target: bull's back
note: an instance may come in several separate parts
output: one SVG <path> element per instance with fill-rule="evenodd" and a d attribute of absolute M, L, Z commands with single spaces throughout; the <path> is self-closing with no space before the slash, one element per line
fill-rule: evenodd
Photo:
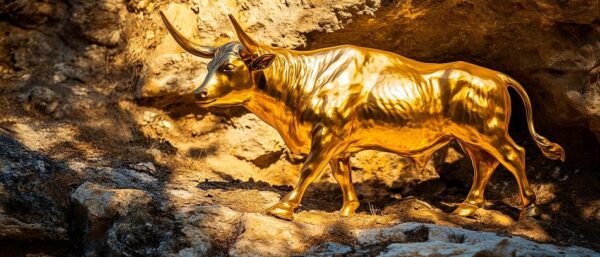
<path fill-rule="evenodd" d="M 416 63 L 408 67 L 400 65 L 375 74 L 378 78 L 375 84 L 371 86 L 364 105 L 359 111 L 359 122 L 356 130 L 357 148 L 377 148 L 410 155 L 434 148 L 455 137 L 471 137 L 494 130 L 506 129 L 508 117 L 504 116 L 508 100 L 505 87 L 498 79 L 496 72 L 463 62 L 442 64 L 432 64 Z"/>

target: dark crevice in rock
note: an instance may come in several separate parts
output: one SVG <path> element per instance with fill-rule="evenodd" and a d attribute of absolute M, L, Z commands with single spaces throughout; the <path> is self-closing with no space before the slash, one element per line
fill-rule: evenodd
<path fill-rule="evenodd" d="M 229 190 L 244 189 L 249 190 L 270 191 L 282 194 L 285 192 L 291 191 L 293 187 L 286 185 L 272 185 L 266 182 L 262 181 L 255 181 L 251 177 L 249 181 L 242 181 L 238 179 L 233 179 L 233 178 L 229 181 L 213 181 L 205 180 L 204 182 L 200 182 L 197 187 L 200 189 L 205 190 L 218 189 L 225 190 Z"/>
<path fill-rule="evenodd" d="M 429 228 L 425 226 L 420 226 L 412 230 L 408 230 L 404 232 L 404 233 L 406 237 L 405 242 L 425 242 L 429 240 Z"/>
<path fill-rule="evenodd" d="M 0 247 L 3 256 L 50 256 L 73 257 L 81 256 L 80 251 L 74 246 L 74 242 L 55 240 L 45 240 L 41 241 L 33 240 L 0 240 Z"/>

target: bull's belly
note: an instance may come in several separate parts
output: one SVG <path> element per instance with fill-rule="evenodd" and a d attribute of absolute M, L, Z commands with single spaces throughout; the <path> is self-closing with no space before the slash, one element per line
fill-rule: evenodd
<path fill-rule="evenodd" d="M 348 150 L 350 152 L 356 152 L 364 150 L 379 150 L 398 154 L 404 156 L 416 156 L 433 149 L 436 149 L 444 145 L 453 139 L 450 135 L 444 132 L 440 127 L 429 124 L 430 126 L 409 127 L 391 126 L 376 126 L 357 130 L 354 134 L 355 142 L 351 144 Z"/>

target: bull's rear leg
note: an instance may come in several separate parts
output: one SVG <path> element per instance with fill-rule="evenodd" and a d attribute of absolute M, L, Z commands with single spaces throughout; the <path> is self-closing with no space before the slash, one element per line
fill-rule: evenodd
<path fill-rule="evenodd" d="M 535 194 L 531 188 L 526 176 L 525 161 L 525 152 L 523 148 L 518 145 L 507 135 L 504 140 L 496 140 L 490 149 L 486 149 L 504 166 L 513 174 L 516 179 L 518 185 L 521 202 L 521 206 L 520 219 L 523 219 L 527 217 L 538 217 L 541 213 L 540 209 L 535 205 L 536 198 Z"/>
<path fill-rule="evenodd" d="M 329 132 L 328 128 L 318 127 L 313 132 L 311 150 L 302 168 L 300 178 L 297 186 L 276 204 L 268 209 L 268 213 L 279 218 L 290 220 L 292 220 L 294 211 L 299 205 L 307 188 L 318 176 L 322 171 L 324 167 L 333 156 L 337 155 L 340 147 L 339 142 L 336 136 Z"/>
<path fill-rule="evenodd" d="M 343 197 L 343 205 L 340 211 L 340 215 L 345 217 L 354 214 L 355 210 L 359 207 L 359 202 L 354 188 L 352 182 L 350 160 L 349 154 L 345 156 L 332 158 L 329 162 L 332 172 L 340 187 L 342 191 Z"/>
<path fill-rule="evenodd" d="M 454 213 L 463 216 L 471 216 L 479 208 L 483 208 L 485 204 L 484 192 L 487 184 L 491 176 L 499 163 L 493 156 L 486 152 L 475 146 L 466 144 L 461 142 L 460 144 L 462 148 L 471 159 L 474 171 L 473 183 L 469 193 L 465 201 L 458 206 Z"/>

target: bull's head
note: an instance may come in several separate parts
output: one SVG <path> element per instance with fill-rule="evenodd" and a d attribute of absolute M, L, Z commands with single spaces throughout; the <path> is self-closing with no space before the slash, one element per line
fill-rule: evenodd
<path fill-rule="evenodd" d="M 234 27 L 240 42 L 230 42 L 218 47 L 202 46 L 186 38 L 179 32 L 178 32 L 161 11 L 160 14 L 168 30 L 180 46 L 188 52 L 197 56 L 213 59 L 208 64 L 208 73 L 204 81 L 194 92 L 197 103 L 204 107 L 215 106 L 240 105 L 250 100 L 256 87 L 253 77 L 253 72 L 262 70 L 270 66 L 276 56 L 269 53 L 259 54 L 262 47 L 248 35 L 243 31 L 241 27 L 232 15 L 228 15 Z"/>

